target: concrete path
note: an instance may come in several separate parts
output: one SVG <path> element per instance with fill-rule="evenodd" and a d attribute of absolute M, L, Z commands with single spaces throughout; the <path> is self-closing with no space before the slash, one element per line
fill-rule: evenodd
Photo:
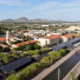
<path fill-rule="evenodd" d="M 80 49 L 80 46 L 78 47 L 72 51 L 64 57 L 62 58 L 50 67 L 45 69 L 46 70 L 44 70 L 34 78 L 31 80 L 42 80 L 44 78 L 54 70 L 63 63 L 68 59 L 75 54 L 75 50 L 76 50 Z"/>

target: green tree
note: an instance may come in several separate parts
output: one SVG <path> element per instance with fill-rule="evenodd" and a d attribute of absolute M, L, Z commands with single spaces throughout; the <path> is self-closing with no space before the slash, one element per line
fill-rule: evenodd
<path fill-rule="evenodd" d="M 39 68 L 40 64 L 41 63 L 35 63 L 31 65 L 27 68 L 31 71 L 31 74 Z"/>
<path fill-rule="evenodd" d="M 3 59 L 5 55 L 2 53 L 0 53 L 0 59 Z"/>
<path fill-rule="evenodd" d="M 72 80 L 77 80 L 79 79 L 75 78 L 75 76 L 73 72 L 70 73 Z"/>
<path fill-rule="evenodd" d="M 8 57 L 4 57 L 3 60 L 4 62 L 8 62 L 9 58 Z"/>
<path fill-rule="evenodd" d="M 40 49 L 42 47 L 39 45 L 33 47 L 36 49 Z"/>
<path fill-rule="evenodd" d="M 63 55 L 59 52 L 57 52 L 57 56 L 56 54 L 57 58 L 59 58 Z"/>
<path fill-rule="evenodd" d="M 11 55 L 15 58 L 17 58 L 17 54 L 15 53 L 14 53 Z"/>
<path fill-rule="evenodd" d="M 17 51 L 19 49 L 17 48 L 13 48 L 12 51 Z"/>
<path fill-rule="evenodd" d="M 55 57 L 54 52 L 50 52 L 48 53 L 51 58 L 54 58 Z"/>
<path fill-rule="evenodd" d="M 59 52 L 50 52 L 48 53 L 51 59 L 52 58 L 55 60 L 61 57 L 63 55 Z"/>
<path fill-rule="evenodd" d="M 21 77 L 20 79 L 23 80 L 27 79 L 31 74 L 30 70 L 27 68 L 26 68 L 22 71 L 18 73 L 22 76 Z"/>
<path fill-rule="evenodd" d="M 45 66 L 44 67 L 48 66 L 49 62 L 50 64 L 50 58 L 48 57 L 43 57 L 43 59 L 39 62 L 43 65 L 41 66 Z"/>
<path fill-rule="evenodd" d="M 30 40 L 29 39 L 28 44 L 30 44 Z"/>
<path fill-rule="evenodd" d="M 29 45 L 27 46 L 26 47 L 27 52 L 28 51 L 32 49 L 32 47 L 33 46 Z"/>
<path fill-rule="evenodd" d="M 22 53 L 21 52 L 20 56 L 23 57 L 26 55 Z"/>
<path fill-rule="evenodd" d="M 19 76 L 18 78 L 16 74 L 13 74 L 9 76 L 6 80 L 21 80 Z"/>
<path fill-rule="evenodd" d="M 19 46 L 17 49 L 19 50 L 23 50 L 22 47 L 22 45 L 20 43 Z"/>
<path fill-rule="evenodd" d="M 37 49 L 41 48 L 39 45 L 39 41 L 35 41 L 34 48 Z"/>
<path fill-rule="evenodd" d="M 38 46 L 39 42 L 40 41 L 35 41 L 35 42 L 34 46 Z"/>
<path fill-rule="evenodd" d="M 6 54 L 6 57 L 10 57 L 12 55 L 10 54 Z"/>
<path fill-rule="evenodd" d="M 39 54 L 39 50 L 34 50 L 34 55 L 38 55 Z"/>
<path fill-rule="evenodd" d="M 59 52 L 62 53 L 63 56 L 66 52 L 66 49 L 60 49 Z"/>
<path fill-rule="evenodd" d="M 3 50 L 5 51 L 3 52 L 9 52 L 10 50 L 10 48 L 9 47 L 5 47 Z"/>
<path fill-rule="evenodd" d="M 59 44 L 58 42 L 57 45 Z"/>
<path fill-rule="evenodd" d="M 48 48 L 42 48 L 41 51 L 48 51 L 50 49 Z"/>
<path fill-rule="evenodd" d="M 33 50 L 29 50 L 31 51 L 27 51 L 27 55 L 32 56 L 34 54 Z"/>
<path fill-rule="evenodd" d="M 44 47 L 50 47 L 50 44 L 48 44 Z"/>
<path fill-rule="evenodd" d="M 30 40 L 30 38 L 28 34 L 26 38 L 28 39 L 26 40 Z"/>

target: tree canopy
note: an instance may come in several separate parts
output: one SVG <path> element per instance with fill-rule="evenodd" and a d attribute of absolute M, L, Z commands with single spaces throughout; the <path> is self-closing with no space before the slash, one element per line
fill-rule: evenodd
<path fill-rule="evenodd" d="M 60 49 L 60 51 L 58 52 L 62 53 L 63 56 L 66 52 L 66 49 Z"/>

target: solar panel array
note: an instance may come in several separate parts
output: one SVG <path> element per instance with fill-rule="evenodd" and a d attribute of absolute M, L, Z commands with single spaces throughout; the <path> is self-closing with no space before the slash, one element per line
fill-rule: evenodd
<path fill-rule="evenodd" d="M 71 44 L 80 40 L 80 38 L 75 38 L 69 41 L 65 42 L 64 42 L 60 44 L 53 47 L 52 49 L 57 51 L 60 50 L 60 49 L 70 45 Z"/>
<path fill-rule="evenodd" d="M 1 66 L 2 71 L 3 69 L 6 73 L 10 73 L 9 72 L 18 68 L 25 64 L 26 64 L 32 61 L 30 60 L 32 59 L 30 59 L 26 57 L 22 57 L 24 58 L 21 58 L 17 60 L 7 64 L 3 66 Z"/>

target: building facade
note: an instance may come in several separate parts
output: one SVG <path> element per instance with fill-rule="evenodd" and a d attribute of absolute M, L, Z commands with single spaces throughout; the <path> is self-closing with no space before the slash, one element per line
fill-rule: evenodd
<path fill-rule="evenodd" d="M 47 45 L 48 44 L 51 46 L 55 44 L 60 42 L 61 38 L 60 40 L 60 35 L 51 35 L 47 37 L 41 37 L 38 39 L 34 39 L 37 41 L 39 41 L 39 45 L 43 47 Z"/>
<path fill-rule="evenodd" d="M 68 34 L 61 36 L 62 42 L 65 42 L 70 40 L 73 39 L 73 35 L 71 34 Z"/>

